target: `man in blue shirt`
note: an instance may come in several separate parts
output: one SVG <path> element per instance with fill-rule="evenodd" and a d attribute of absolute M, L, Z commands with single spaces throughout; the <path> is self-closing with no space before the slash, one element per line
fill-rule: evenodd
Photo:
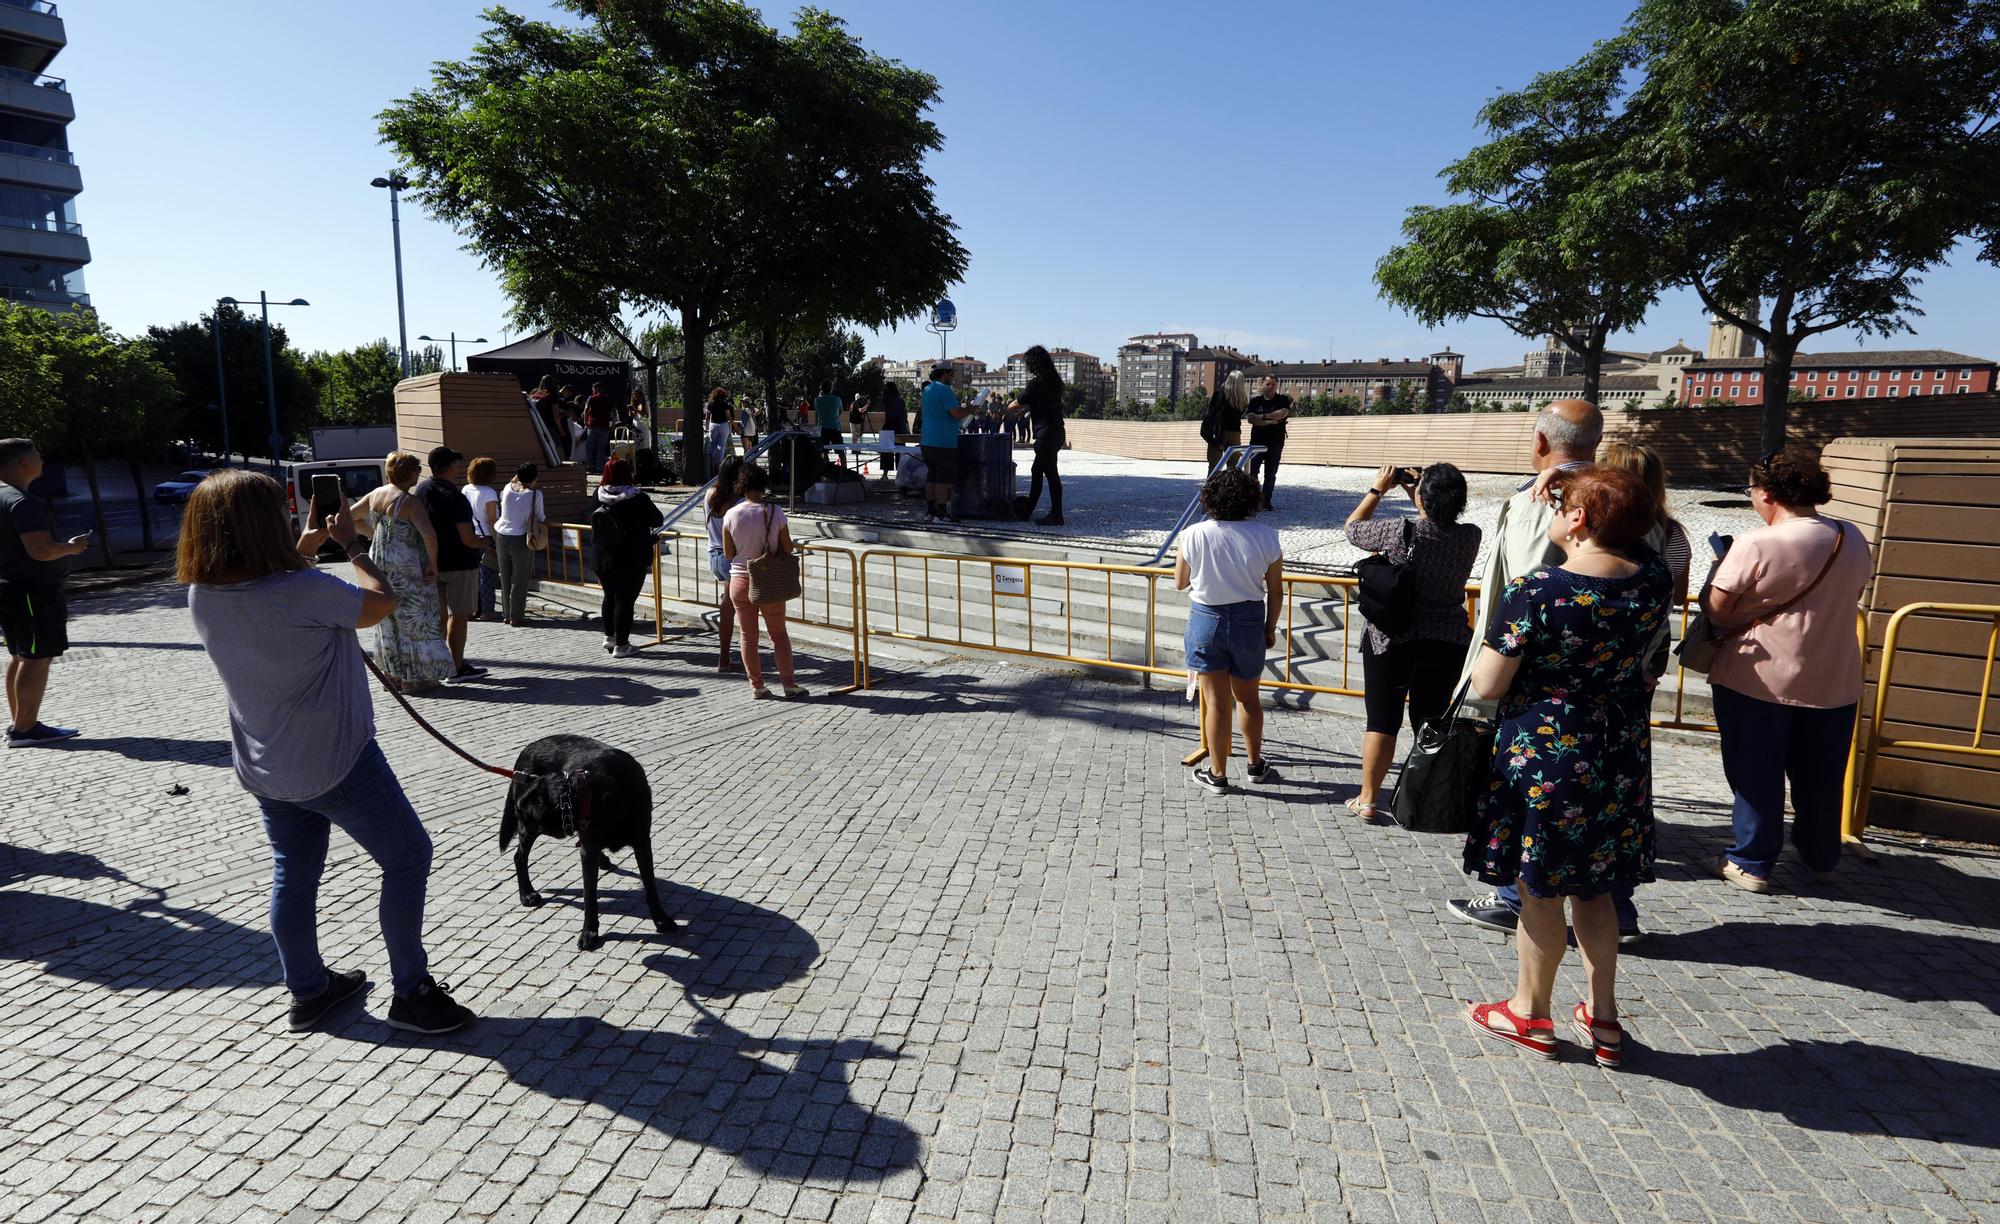
<path fill-rule="evenodd" d="M 961 405 L 952 384 L 953 370 L 949 364 L 941 362 L 933 367 L 931 381 L 924 387 L 920 401 L 920 447 L 927 470 L 926 496 L 930 518 L 950 517 L 949 502 L 958 473 L 958 441 L 962 420 L 973 412 L 973 407 Z"/>

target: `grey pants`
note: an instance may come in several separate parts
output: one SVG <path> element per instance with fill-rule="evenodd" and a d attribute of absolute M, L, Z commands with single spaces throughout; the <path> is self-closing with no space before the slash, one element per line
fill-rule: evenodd
<path fill-rule="evenodd" d="M 505 620 L 511 623 L 524 620 L 527 594 L 535 573 L 534 552 L 527 546 L 527 536 L 496 533 L 501 601 Z"/>

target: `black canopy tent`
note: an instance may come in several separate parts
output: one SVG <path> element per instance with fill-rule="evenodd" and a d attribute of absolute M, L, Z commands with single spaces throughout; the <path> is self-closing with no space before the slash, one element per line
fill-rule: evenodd
<path fill-rule="evenodd" d="M 531 390 L 546 376 L 552 377 L 558 390 L 565 384 L 574 386 L 579 395 L 588 394 L 592 384 L 602 382 L 621 412 L 629 398 L 631 363 L 612 357 L 565 331 L 550 329 L 498 349 L 467 356 L 465 365 L 469 372 L 510 374 L 516 377 L 524 392 Z"/>

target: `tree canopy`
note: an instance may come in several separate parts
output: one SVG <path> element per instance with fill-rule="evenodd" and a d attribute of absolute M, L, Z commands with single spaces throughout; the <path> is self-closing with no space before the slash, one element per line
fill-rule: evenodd
<path fill-rule="evenodd" d="M 777 333 L 794 324 L 811 333 L 841 319 L 875 326 L 913 315 L 963 273 L 967 255 L 935 201 L 921 162 L 942 140 L 926 114 L 938 95 L 935 78 L 869 52 L 830 13 L 806 7 L 783 35 L 735 0 L 560 0 L 586 20 L 581 26 L 536 22 L 496 8 L 470 59 L 437 64 L 430 85 L 391 105 L 381 116 L 382 133 L 408 167 L 415 201 L 466 236 L 473 251 L 499 272 L 524 319 L 621 332 L 635 353 L 644 348 L 632 319 L 671 313 L 685 346 L 680 365 L 683 403 L 699 403 L 706 388 L 706 346 L 711 336 L 745 321 Z"/>
<path fill-rule="evenodd" d="M 50 454 L 78 458 L 90 455 L 138 456 L 167 443 L 176 426 L 173 380 L 145 344 L 131 342 L 109 330 L 94 312 L 83 310 L 53 313 L 0 300 L 0 436 L 30 437 Z"/>
<path fill-rule="evenodd" d="M 261 323 L 234 306 L 223 305 L 194 321 L 149 328 L 143 342 L 171 377 L 178 394 L 174 437 L 195 438 L 219 447 L 222 436 L 221 419 L 211 406 L 222 402 L 217 389 L 216 328 L 220 328 L 231 447 L 245 454 L 263 451 L 270 426 Z M 312 421 L 316 402 L 314 387 L 302 367 L 302 357 L 291 347 L 282 323 L 271 322 L 272 371 L 277 393 L 278 422 L 281 438 L 300 438 Z"/>

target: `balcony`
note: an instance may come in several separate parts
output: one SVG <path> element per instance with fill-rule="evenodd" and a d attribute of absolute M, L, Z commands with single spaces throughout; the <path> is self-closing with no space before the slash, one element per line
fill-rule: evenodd
<path fill-rule="evenodd" d="M 78 266 L 89 263 L 91 257 L 87 241 L 79 224 L 48 219 L 0 215 L 0 258 L 24 259 Z"/>
<path fill-rule="evenodd" d="M 43 0 L 0 0 L 0 42 L 8 43 L 6 63 L 12 67 L 36 71 L 44 69 L 66 45 L 66 31 L 56 4 Z"/>
<path fill-rule="evenodd" d="M 91 302 L 88 294 L 74 294 L 15 286 L 0 285 L 0 298 L 22 305 L 36 307 L 53 312 L 59 312 L 74 308 L 91 309 Z"/>
<path fill-rule="evenodd" d="M 70 151 L 0 140 L 0 184 L 19 186 L 64 195 L 74 195 L 82 190 L 81 178 Z"/>
<path fill-rule="evenodd" d="M 0 67 L 0 108 L 49 119 L 65 125 L 76 117 L 74 104 L 63 79 L 21 69 Z M 0 12 L 9 11 L 5 0 L 0 0 Z"/>

